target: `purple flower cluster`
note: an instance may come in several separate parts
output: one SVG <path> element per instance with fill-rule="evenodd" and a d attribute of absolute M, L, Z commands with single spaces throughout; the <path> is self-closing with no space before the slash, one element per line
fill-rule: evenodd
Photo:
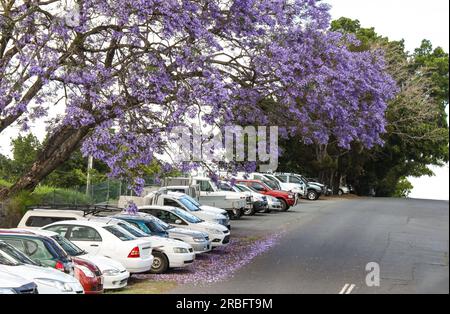
<path fill-rule="evenodd" d="M 240 239 L 232 240 L 229 246 L 225 248 L 219 248 L 209 253 L 197 256 L 195 263 L 188 268 L 179 270 L 173 270 L 169 273 L 160 275 L 136 275 L 137 278 L 158 281 L 174 281 L 181 284 L 203 285 L 223 281 L 233 276 L 238 270 L 251 262 L 255 258 L 271 249 L 278 242 L 282 235 L 281 232 L 252 242 Z"/>
<path fill-rule="evenodd" d="M 349 52 L 347 45 L 355 40 L 327 30 L 330 22 L 329 6 L 318 0 L 236 0 L 232 1 L 210 0 L 184 0 L 178 1 L 156 0 L 85 0 L 79 13 L 79 25 L 69 25 L 58 15 L 57 2 L 37 2 L 30 6 L 14 4 L 8 12 L 0 10 L 1 37 L 6 39 L 6 52 L 0 56 L 0 132 L 14 123 L 22 124 L 26 128 L 31 120 L 46 117 L 49 108 L 58 103 L 65 103 L 65 114 L 50 122 L 49 129 L 56 130 L 67 124 L 75 132 L 81 128 L 89 128 L 89 133 L 83 144 L 83 153 L 106 163 L 111 169 L 111 176 L 129 179 L 137 193 L 142 192 L 143 178 L 147 166 L 164 153 L 170 141 L 163 135 L 175 127 L 200 116 L 202 127 L 213 125 L 278 125 L 285 135 L 300 134 L 306 143 L 325 143 L 335 138 L 342 147 L 347 147 L 355 140 L 368 147 L 381 143 L 380 136 L 385 130 L 385 109 L 397 88 L 386 72 L 382 54 L 369 52 L 359 53 Z M 174 165 L 184 170 L 197 166 L 190 164 Z"/>

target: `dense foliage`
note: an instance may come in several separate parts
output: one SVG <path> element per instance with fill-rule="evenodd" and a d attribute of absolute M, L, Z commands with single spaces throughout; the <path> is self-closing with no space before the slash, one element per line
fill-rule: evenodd
<path fill-rule="evenodd" d="M 353 37 L 329 30 L 329 7 L 320 0 L 280 0 L 274 1 L 240 0 L 229 1 L 217 0 L 78 0 L 74 8 L 66 8 L 67 1 L 24 1 L 4 0 L 0 5 L 0 132 L 16 123 L 26 130 L 30 122 L 36 119 L 43 121 L 53 107 L 64 106 L 63 114 L 48 121 L 49 136 L 32 165 L 11 188 L 0 190 L 0 200 L 24 190 L 31 190 L 71 156 L 83 142 L 82 151 L 107 164 L 113 177 L 133 178 L 137 193 L 141 191 L 145 169 L 168 146 L 164 132 L 199 116 L 204 125 L 220 124 L 273 123 L 272 117 L 289 133 L 300 135 L 303 143 L 325 144 L 334 140 L 339 147 L 348 148 L 355 141 L 368 148 L 381 143 L 380 134 L 386 130 L 385 115 L 387 101 L 393 97 L 396 90 L 393 80 L 386 72 L 383 55 L 375 51 L 352 51 L 347 47 L 359 45 Z M 268 114 L 263 105 L 268 102 L 274 104 Z"/>
<path fill-rule="evenodd" d="M 320 179 L 330 185 L 335 187 L 344 181 L 353 185 L 359 194 L 367 195 L 373 187 L 378 196 L 406 196 L 411 187 L 405 180 L 410 176 L 432 175 L 428 165 L 441 165 L 449 160 L 448 145 L 449 141 L 446 108 L 448 106 L 449 64 L 448 54 L 441 48 L 433 48 L 431 42 L 424 40 L 419 48 L 412 53 L 407 52 L 402 41 L 392 41 L 377 34 L 373 28 L 362 28 L 358 21 L 345 18 L 332 22 L 332 30 L 356 35 L 361 42 L 351 47 L 352 51 L 383 50 L 385 54 L 389 72 L 399 87 L 398 95 L 390 102 L 386 112 L 387 124 L 386 132 L 382 137 L 384 145 L 368 150 L 354 142 L 350 150 L 341 150 L 335 141 L 331 141 L 326 145 L 302 145 L 297 138 L 283 143 L 287 153 L 283 156 L 282 167 L 313 175 L 320 174 Z"/>

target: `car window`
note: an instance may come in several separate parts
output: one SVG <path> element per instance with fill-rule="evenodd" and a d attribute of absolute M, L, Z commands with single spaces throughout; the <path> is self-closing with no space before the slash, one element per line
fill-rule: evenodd
<path fill-rule="evenodd" d="M 51 226 L 44 229 L 50 231 L 51 231 L 56 233 L 63 237 L 66 237 L 67 233 L 69 229 L 69 226 Z"/>
<path fill-rule="evenodd" d="M 26 250 L 26 254 L 31 258 L 37 260 L 50 260 L 54 258 L 50 251 L 48 249 L 43 241 L 37 240 L 30 240 L 26 239 L 28 240 L 24 240 Z"/>
<path fill-rule="evenodd" d="M 148 237 L 148 234 L 144 232 L 132 225 L 125 223 L 118 223 L 119 226 L 127 231 L 131 234 L 136 237 Z"/>
<path fill-rule="evenodd" d="M 158 217 L 159 218 L 165 222 L 170 224 L 171 223 L 176 223 L 174 222 L 180 218 L 170 212 L 162 210 L 161 210 Z"/>
<path fill-rule="evenodd" d="M 201 209 L 188 198 L 187 197 L 183 197 L 178 200 L 190 211 L 193 212 L 201 211 Z"/>
<path fill-rule="evenodd" d="M 56 235 L 52 237 L 70 256 L 78 256 L 83 255 L 86 253 L 84 251 L 73 243 L 68 240 L 64 237 L 59 235 Z"/>
<path fill-rule="evenodd" d="M 288 182 L 288 177 L 284 175 L 279 175 L 275 177 L 281 181 L 281 182 L 286 183 Z"/>
<path fill-rule="evenodd" d="M 292 183 L 298 184 L 302 184 L 302 181 L 298 178 L 294 176 L 290 176 L 289 178 L 289 182 Z"/>
<path fill-rule="evenodd" d="M 103 241 L 100 235 L 94 228 L 82 226 L 73 226 L 70 230 L 69 232 L 68 239 L 72 241 L 84 241 L 99 242 Z"/>
<path fill-rule="evenodd" d="M 21 251 L 16 248 L 8 243 L 3 243 L 5 244 L 0 244 L 0 250 L 1 250 L 15 260 L 21 263 L 33 265 L 37 266 L 38 264 L 33 261 L 28 257 Z"/>
<path fill-rule="evenodd" d="M 171 217 L 173 216 L 174 222 L 177 220 L 184 220 L 189 222 L 190 223 L 198 223 L 202 222 L 202 220 L 196 216 L 188 212 L 177 209 L 173 209 L 173 213 L 170 213 Z"/>
<path fill-rule="evenodd" d="M 270 180 L 264 180 L 263 182 L 270 188 L 274 190 L 280 190 L 281 188 L 278 183 Z"/>
<path fill-rule="evenodd" d="M 129 223 L 138 228 L 142 231 L 149 235 L 151 234 L 151 231 L 145 223 L 139 223 L 135 221 L 125 220 Z"/>
<path fill-rule="evenodd" d="M 118 238 L 122 241 L 128 241 L 135 240 L 135 237 L 131 236 L 131 235 L 124 232 L 119 227 L 111 225 L 110 226 L 106 226 L 102 228 L 104 229 L 112 234 Z"/>
<path fill-rule="evenodd" d="M 53 223 L 62 221 L 75 220 L 74 218 L 66 217 L 55 217 L 35 216 L 30 216 L 27 220 L 25 224 L 26 226 L 31 227 L 43 227 L 45 226 Z"/>
<path fill-rule="evenodd" d="M 266 190 L 266 188 L 261 184 L 256 182 L 252 182 L 254 183 L 251 183 L 252 188 L 253 188 L 257 191 L 261 192 Z"/>
<path fill-rule="evenodd" d="M 16 249 L 22 252 L 22 253 L 26 253 L 25 245 L 23 241 L 20 239 L 12 239 L 14 238 L 2 239 L 0 238 L 3 241 L 7 243 Z"/>
<path fill-rule="evenodd" d="M 204 192 L 213 192 L 213 190 L 211 186 L 209 181 L 205 181 L 203 180 L 198 182 L 200 187 L 200 190 Z"/>
<path fill-rule="evenodd" d="M 164 206 L 176 207 L 180 207 L 180 205 L 177 201 L 170 199 L 165 198 L 164 201 Z"/>

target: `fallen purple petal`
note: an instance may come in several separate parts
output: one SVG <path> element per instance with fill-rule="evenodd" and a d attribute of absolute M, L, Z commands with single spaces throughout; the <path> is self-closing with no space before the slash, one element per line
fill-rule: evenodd
<path fill-rule="evenodd" d="M 175 269 L 166 274 L 159 275 L 147 274 L 133 276 L 136 278 L 157 281 L 174 281 L 180 284 L 188 284 L 201 285 L 214 283 L 222 281 L 232 277 L 239 269 L 250 263 L 253 259 L 267 251 L 277 244 L 283 233 L 278 233 L 261 239 L 251 241 L 247 239 L 235 239 L 231 241 L 228 247 L 216 249 L 210 253 L 198 255 L 194 264 L 184 269 Z"/>

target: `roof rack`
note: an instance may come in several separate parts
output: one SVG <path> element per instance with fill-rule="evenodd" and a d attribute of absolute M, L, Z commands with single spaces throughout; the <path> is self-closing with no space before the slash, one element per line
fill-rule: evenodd
<path fill-rule="evenodd" d="M 85 205 L 63 204 L 43 204 L 41 205 L 27 206 L 28 210 L 38 209 L 47 210 L 62 210 L 83 211 L 84 216 L 92 215 L 96 215 L 102 212 L 115 212 L 119 211 L 122 212 L 124 208 L 120 208 L 116 206 L 102 204 L 90 205 Z"/>

